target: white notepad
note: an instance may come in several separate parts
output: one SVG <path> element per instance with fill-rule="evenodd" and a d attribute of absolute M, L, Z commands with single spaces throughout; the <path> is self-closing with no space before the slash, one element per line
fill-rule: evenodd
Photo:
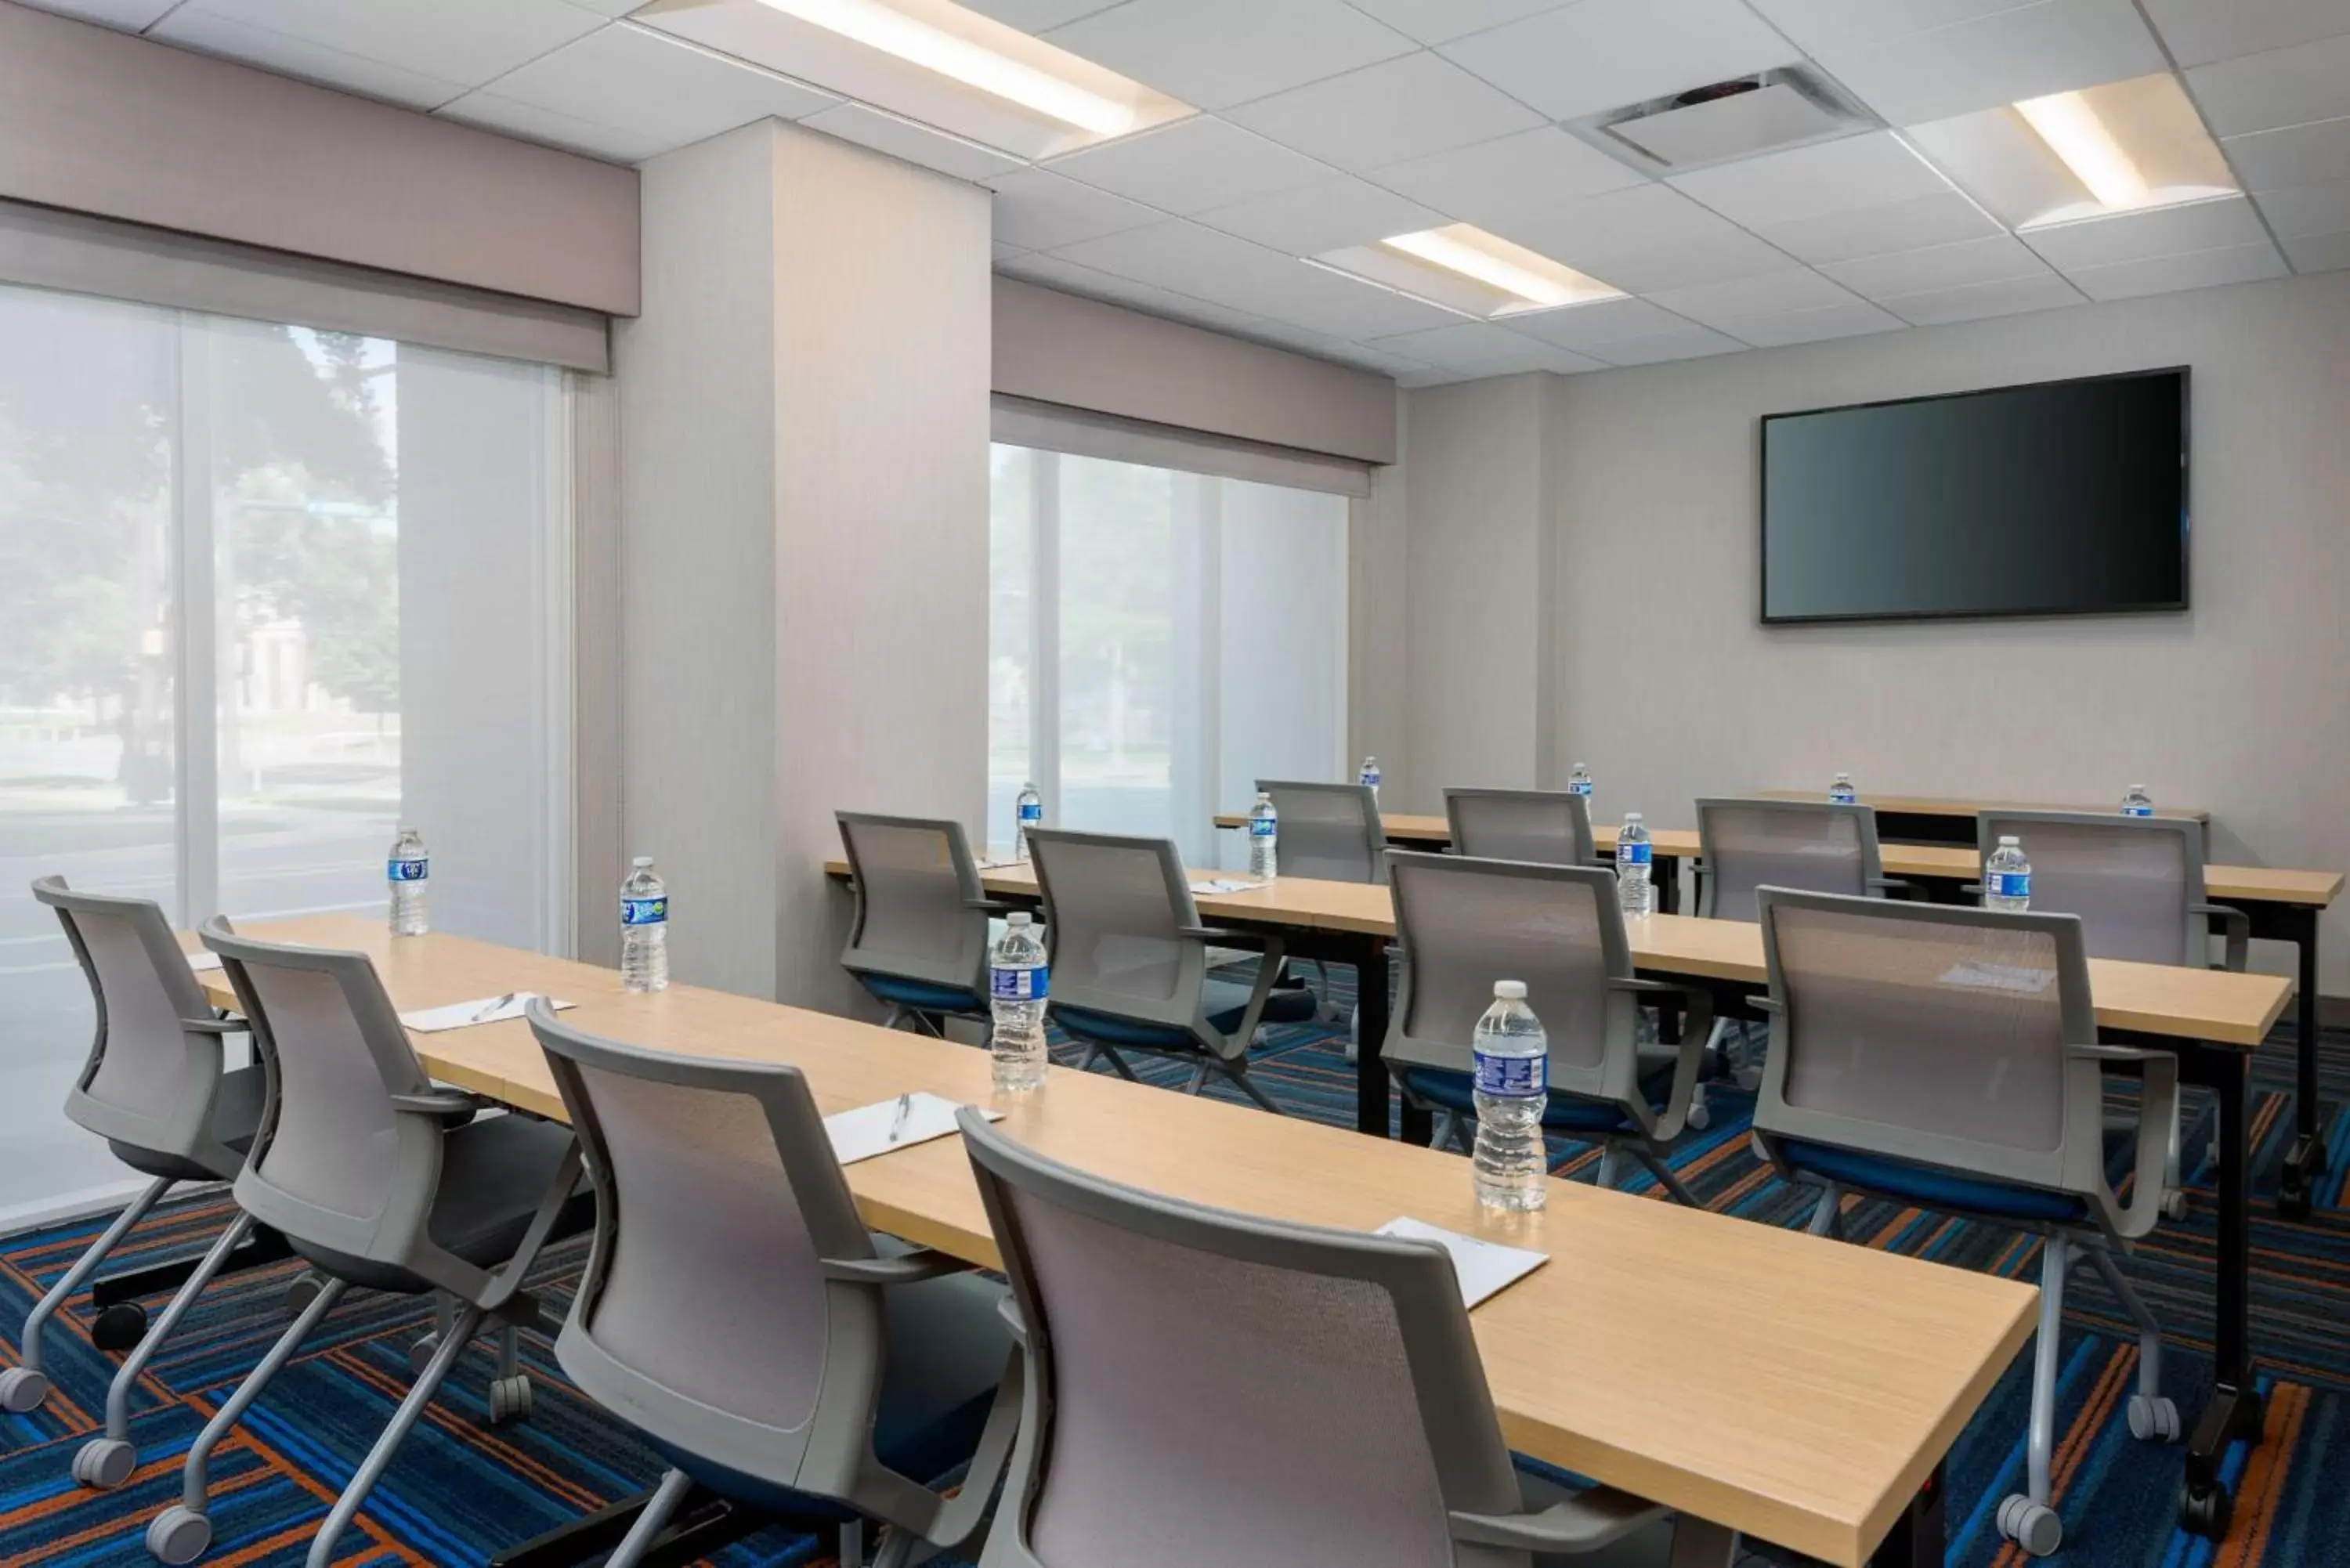
<path fill-rule="evenodd" d="M 887 1100 L 845 1111 L 825 1118 L 825 1126 L 838 1162 L 843 1166 L 956 1133 L 957 1102 L 929 1092 L 915 1092 L 898 1099 Z M 983 1109 L 983 1115 L 991 1122 L 1002 1119 L 1002 1112 Z"/>
<path fill-rule="evenodd" d="M 1941 984 L 2032 994 L 2043 992 L 2056 981 L 2055 970 L 1968 960 L 1960 961 L 1937 978 Z"/>
<path fill-rule="evenodd" d="M 1378 1228 L 1377 1235 L 1435 1241 L 1443 1247 L 1451 1257 L 1466 1307 L 1473 1308 L 1548 1262 L 1546 1253 L 1489 1241 L 1400 1216 Z"/>
<path fill-rule="evenodd" d="M 196 972 L 208 972 L 224 969 L 224 961 L 219 954 L 207 950 L 200 950 L 187 955 L 191 970 Z"/>
<path fill-rule="evenodd" d="M 400 1022 L 408 1028 L 418 1033 L 437 1033 L 496 1023 L 521 1017 L 537 993 L 520 992 L 499 997 L 490 997 L 400 1014 Z M 552 1007 L 559 1012 L 577 1005 L 558 999 L 550 999 Z"/>
<path fill-rule="evenodd" d="M 1195 894 L 1227 894 L 1258 889 L 1264 886 L 1263 882 L 1234 878 L 1213 878 L 1191 883 L 1191 888 Z"/>

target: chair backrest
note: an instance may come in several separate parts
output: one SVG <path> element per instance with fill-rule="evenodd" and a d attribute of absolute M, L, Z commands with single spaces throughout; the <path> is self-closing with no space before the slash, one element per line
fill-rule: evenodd
<path fill-rule="evenodd" d="M 212 1116 L 224 1070 L 220 1035 L 184 1028 L 183 1021 L 208 1021 L 214 1016 L 160 906 L 149 900 L 70 890 L 63 877 L 51 875 L 32 883 L 33 898 L 54 909 L 91 990 L 97 1022 L 90 1054 L 67 1101 L 66 1113 L 76 1123 L 109 1140 L 198 1161 L 227 1177 L 243 1162 L 213 1136 Z"/>
<path fill-rule="evenodd" d="M 1700 799 L 1697 804 L 1702 871 L 1699 912 L 1703 917 L 1753 921 L 1756 918 L 1755 890 L 1764 886 L 1858 896 L 1871 892 L 1883 878 L 1875 815 L 1870 806 L 1809 800 Z"/>
<path fill-rule="evenodd" d="M 2201 823 L 2192 818 L 1988 809 L 1978 817 L 1979 850 L 1987 860 L 2001 836 L 2016 836 L 2032 867 L 2031 909 L 2075 915 L 2081 919 L 2090 956 L 2168 964 L 2208 961 L 2208 926 L 2195 907 L 2205 900 L 2204 835 Z"/>
<path fill-rule="evenodd" d="M 1460 856 L 1557 865 L 1589 866 L 1596 857 L 1587 795 L 1562 791 L 1471 788 L 1447 788 L 1445 794 L 1451 847 Z"/>
<path fill-rule="evenodd" d="M 2106 1192 L 2101 1069 L 2069 1048 L 2095 1044 L 2095 1024 L 2080 919 L 2071 915 L 2023 913 L 1764 888 L 1759 911 L 1774 1016 L 1753 1122 L 1768 1147 L 1775 1138 L 1796 1138 L 2084 1195 Z"/>
<path fill-rule="evenodd" d="M 1151 1023 L 1204 1029 L 1199 1018 L 1206 961 L 1203 946 L 1181 935 L 1201 923 L 1177 846 L 1168 840 L 1032 827 L 1028 837 L 1045 912 L 1053 1005 Z"/>
<path fill-rule="evenodd" d="M 1399 946 L 1406 951 L 1402 979 L 1383 1054 L 1390 1060 L 1471 1072 L 1474 1023 L 1492 1003 L 1496 980 L 1519 980 L 1548 1038 L 1553 1088 L 1612 1098 L 1632 1095 L 1638 1076 L 1638 999 L 1609 981 L 1633 978 L 1634 968 L 1612 872 L 1603 867 L 1550 866 L 1393 850 L 1388 852 Z"/>
<path fill-rule="evenodd" d="M 442 1125 L 432 1116 L 400 1114 L 392 1096 L 425 1094 L 432 1088 L 371 961 L 365 954 L 256 940 L 237 935 L 224 918 L 213 917 L 201 928 L 204 945 L 221 956 L 268 1078 L 268 1107 L 235 1189 L 236 1200 L 255 1219 L 300 1241 L 374 1262 L 406 1266 L 429 1247 L 425 1226 L 439 1184 Z"/>
<path fill-rule="evenodd" d="M 855 885 L 856 912 L 841 962 L 852 971 L 879 973 L 946 985 L 979 988 L 983 984 L 989 925 L 981 879 L 961 824 L 949 821 L 842 812 L 835 814 Z"/>
<path fill-rule="evenodd" d="M 540 1002 L 529 1018 L 551 1067 L 597 1190 L 597 1220 L 589 1262 L 556 1347 L 561 1365 L 585 1392 L 663 1444 L 777 1485 L 846 1496 L 865 1463 L 883 1368 L 884 1322 L 878 1287 L 827 1280 L 825 1261 L 871 1261 L 877 1249 L 859 1218 L 803 1074 L 787 1064 L 681 1056 L 599 1038 L 566 1024 Z"/>
<path fill-rule="evenodd" d="M 1382 881 L 1386 871 L 1380 855 L 1387 845 L 1375 794 L 1368 785 L 1259 780 L 1256 788 L 1270 796 L 1279 816 L 1276 852 L 1277 869 L 1282 876 L 1365 883 Z"/>
<path fill-rule="evenodd" d="M 1193 1568 L 1201 1563 L 1377 1563 L 1385 1568 L 1523 1567 L 1524 1554 L 1452 1544 L 1447 1511 L 1516 1512 L 1522 1505 L 1454 1275 L 1441 1251 L 1423 1243 L 1285 1223 L 1199 1207 L 1090 1177 L 1019 1147 L 969 1109 L 962 1114 L 964 1140 L 1026 1331 L 1035 1429 L 1025 1430 L 985 1561 L 1010 1568 Z"/>

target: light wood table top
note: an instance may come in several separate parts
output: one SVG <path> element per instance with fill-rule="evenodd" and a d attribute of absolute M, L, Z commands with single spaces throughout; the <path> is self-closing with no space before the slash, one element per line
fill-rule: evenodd
<path fill-rule="evenodd" d="M 1389 844 L 1400 847 L 1448 846 L 1451 842 L 1450 823 L 1444 815 L 1382 812 L 1381 826 Z M 1651 824 L 1652 853 L 1665 857 L 1693 857 L 1699 853 L 1699 835 L 1693 830 L 1655 828 Z M 1610 852 L 1620 824 L 1593 824 L 1593 840 L 1602 855 Z M 1214 820 L 1218 828 L 1243 829 L 1249 821 L 1243 814 L 1220 814 Z"/>
<path fill-rule="evenodd" d="M 2114 809 L 2111 804 L 2091 806 L 2024 803 L 1951 797 L 1930 797 L 1861 793 L 1857 801 L 1882 812 L 1923 815 L 1972 817 L 1986 810 L 2098 812 Z M 1748 792 L 1760 798 L 1796 800 L 1825 799 L 1825 791 L 1779 788 Z M 2158 805 L 2158 815 L 2189 817 L 2208 825 L 2211 817 L 2208 809 Z"/>
<path fill-rule="evenodd" d="M 2284 977 L 2093 959 L 2088 961 L 2100 1027 L 2251 1048 L 2261 1044 L 2292 1000 L 2293 984 Z M 1233 893 L 1194 892 L 1195 902 L 1203 919 L 1394 936 L 1393 901 L 1386 886 L 1282 877 L 1262 888 Z M 1627 922 L 1634 959 L 1639 969 L 1655 973 L 1748 982 L 1760 990 L 1767 981 L 1759 925 L 1659 913 Z M 1035 897 L 1038 889 L 1032 867 L 1024 864 L 983 869 L 982 883 L 992 894 Z M 834 861 L 827 867 L 836 877 L 847 875 L 846 861 Z M 1194 873 L 1195 884 L 1214 873 Z"/>
<path fill-rule="evenodd" d="M 1460 1157 L 1055 1066 L 1042 1092 L 1003 1101 L 1007 1134 L 1078 1168 L 1207 1205 L 1364 1231 L 1400 1215 L 1550 1253 L 1551 1262 L 1471 1314 L 1508 1442 L 1535 1457 L 1834 1563 L 1862 1564 L 2031 1334 L 2038 1293 L 2026 1284 L 1614 1191 L 1554 1180 L 1545 1213 L 1508 1217 L 1480 1210 Z M 249 927 L 250 935 L 367 951 L 404 1011 L 528 988 L 579 1003 L 566 1017 L 588 1031 L 665 1050 L 798 1064 L 827 1115 L 922 1088 L 967 1103 L 993 1099 L 987 1054 L 968 1047 L 691 986 L 629 996 L 613 971 L 445 936 L 391 940 L 379 919 L 319 917 Z M 988 1267 L 1001 1262 L 959 1140 L 947 1137 L 847 1167 L 846 1176 L 868 1223 Z M 541 1115 L 562 1115 L 551 1076 L 525 1023 L 516 1021 L 411 1038 L 433 1076 Z M 202 977 L 215 997 L 233 1001 L 216 971 Z"/>

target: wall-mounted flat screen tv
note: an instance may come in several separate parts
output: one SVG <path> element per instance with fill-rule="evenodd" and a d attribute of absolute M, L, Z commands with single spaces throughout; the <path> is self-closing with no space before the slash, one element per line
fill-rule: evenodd
<path fill-rule="evenodd" d="M 2188 607 L 2188 369 L 2184 367 L 1769 416 L 1762 419 L 1762 619 L 1766 623 L 2176 611 Z"/>

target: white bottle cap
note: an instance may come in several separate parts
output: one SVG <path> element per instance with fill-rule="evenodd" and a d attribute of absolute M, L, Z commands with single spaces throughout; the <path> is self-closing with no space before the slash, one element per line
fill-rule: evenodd
<path fill-rule="evenodd" d="M 1496 998 L 1503 1000 L 1522 1001 L 1525 998 L 1527 992 L 1524 982 L 1513 980 L 1500 980 L 1494 983 L 1493 993 Z"/>
<path fill-rule="evenodd" d="M 412 826 L 401 825 L 396 828 L 396 835 L 402 836 L 413 834 L 417 831 Z"/>
<path fill-rule="evenodd" d="M 2020 838 L 2015 836 L 2003 836 L 1999 838 L 1998 843 L 2001 847 L 2014 846 L 2020 846 Z"/>
<path fill-rule="evenodd" d="M 2147 786 L 2143 784 L 2133 784 L 2127 786 L 2130 793 L 2147 793 Z"/>
<path fill-rule="evenodd" d="M 1006 914 L 1006 927 L 1014 928 L 1025 927 L 1031 923 L 1033 918 L 1029 912 L 1023 910 L 1017 910 Z"/>
<path fill-rule="evenodd" d="M 1625 823 L 1627 825 L 1645 822 L 1641 813 L 1635 811 L 1625 813 Z"/>
<path fill-rule="evenodd" d="M 633 867 L 640 869 L 649 867 L 653 865 L 653 857 L 646 856 L 639 856 L 632 858 L 631 864 Z"/>

